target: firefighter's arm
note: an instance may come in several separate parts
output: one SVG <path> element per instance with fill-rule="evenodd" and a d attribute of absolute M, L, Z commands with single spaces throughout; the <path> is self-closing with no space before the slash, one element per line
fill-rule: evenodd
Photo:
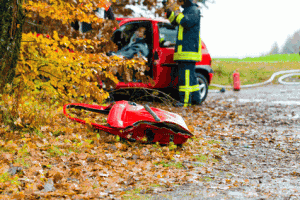
<path fill-rule="evenodd" d="M 166 9 L 165 12 L 166 17 L 173 25 L 177 25 L 175 24 L 176 22 L 175 17 L 176 19 L 175 12 L 170 10 L 171 9 Z"/>
<path fill-rule="evenodd" d="M 166 13 L 167 17 L 171 23 L 171 24 L 176 25 L 181 25 L 185 28 L 189 28 L 193 27 L 197 22 L 198 24 L 199 19 L 196 17 L 200 17 L 200 10 L 196 9 L 198 10 L 193 14 L 186 14 L 180 13 L 177 15 L 175 15 L 175 12 L 172 12 L 167 10 Z"/>

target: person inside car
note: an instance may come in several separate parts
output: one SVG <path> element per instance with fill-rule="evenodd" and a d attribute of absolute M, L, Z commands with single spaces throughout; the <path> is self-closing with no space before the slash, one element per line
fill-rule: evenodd
<path fill-rule="evenodd" d="M 107 54 L 108 56 L 115 55 L 119 56 L 120 57 L 124 57 L 130 59 L 134 57 L 136 55 L 145 59 L 146 59 L 149 53 L 149 49 L 146 40 L 146 34 L 145 36 L 146 29 L 145 27 L 141 27 L 137 29 L 137 30 L 133 35 L 130 40 L 129 44 L 123 47 L 123 48 L 116 52 L 111 52 Z"/>

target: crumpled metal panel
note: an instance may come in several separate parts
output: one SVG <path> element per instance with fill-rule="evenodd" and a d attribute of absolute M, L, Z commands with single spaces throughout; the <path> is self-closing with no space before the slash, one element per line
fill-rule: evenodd
<path fill-rule="evenodd" d="M 180 115 L 157 108 L 151 108 L 148 112 L 144 106 L 128 101 L 118 101 L 108 106 L 101 106 L 85 104 L 68 104 L 64 106 L 64 114 L 69 118 L 83 124 L 87 124 L 84 120 L 72 117 L 67 112 L 67 108 L 84 109 L 93 112 L 104 113 L 108 113 L 108 117 L 107 119 L 108 125 L 106 126 L 94 123 L 90 124 L 96 129 L 99 129 L 112 134 L 117 135 L 129 141 L 138 141 L 144 143 L 154 143 L 167 144 L 171 142 L 178 145 L 187 141 L 187 139 L 193 136 L 188 129 L 183 119 Z M 156 120 L 150 112 L 152 111 L 159 119 L 159 121 Z"/>

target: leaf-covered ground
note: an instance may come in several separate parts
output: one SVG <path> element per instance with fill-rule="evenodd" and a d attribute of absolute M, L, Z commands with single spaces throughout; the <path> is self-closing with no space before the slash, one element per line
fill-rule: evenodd
<path fill-rule="evenodd" d="M 162 147 L 158 145 L 148 145 L 124 141 L 120 141 L 118 137 L 112 136 L 105 133 L 92 131 L 88 127 L 71 121 L 64 116 L 60 105 L 50 110 L 44 110 L 49 118 L 45 120 L 47 125 L 35 129 L 27 130 L 24 120 L 18 119 L 15 124 L 24 128 L 14 132 L 9 126 L 1 124 L 0 135 L 0 199 L 11 198 L 19 198 L 34 199 L 39 197 L 56 199 L 65 198 L 80 199 L 91 198 L 120 198 L 133 193 L 152 193 L 157 188 L 171 189 L 175 185 L 180 185 L 193 181 L 201 181 L 202 179 L 195 179 L 189 172 L 195 168 L 201 167 L 202 172 L 209 174 L 212 166 L 217 165 L 224 151 L 217 140 L 208 140 L 202 137 L 204 132 L 210 132 L 214 134 L 221 134 L 226 125 L 222 124 L 222 120 L 229 120 L 233 122 L 238 118 L 235 113 L 224 110 L 216 112 L 208 106 L 185 108 L 171 108 L 155 102 L 152 106 L 178 113 L 183 116 L 189 128 L 195 136 L 186 142 L 182 147 L 171 145 Z M 213 126 L 219 126 L 221 130 L 212 132 Z M 35 113 L 41 117 L 41 113 Z"/>

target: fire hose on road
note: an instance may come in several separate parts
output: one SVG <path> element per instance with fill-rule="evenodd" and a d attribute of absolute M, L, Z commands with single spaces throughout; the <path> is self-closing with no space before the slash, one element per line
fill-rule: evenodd
<path fill-rule="evenodd" d="M 241 85 L 240 88 L 245 88 L 261 86 L 267 84 L 271 83 L 274 79 L 277 76 L 282 74 L 286 74 L 277 79 L 280 84 L 289 85 L 293 85 L 300 84 L 300 82 L 286 82 L 283 80 L 291 76 L 300 75 L 300 70 L 296 70 L 296 69 L 294 70 L 290 70 L 280 71 L 273 74 L 270 79 L 261 83 L 252 84 L 246 85 Z M 225 88 L 233 88 L 233 86 L 227 86 L 215 84 L 211 84 L 211 86 L 213 86 L 223 88 L 219 91 L 220 90 L 209 90 L 209 92 L 224 92 L 225 90 Z"/>

